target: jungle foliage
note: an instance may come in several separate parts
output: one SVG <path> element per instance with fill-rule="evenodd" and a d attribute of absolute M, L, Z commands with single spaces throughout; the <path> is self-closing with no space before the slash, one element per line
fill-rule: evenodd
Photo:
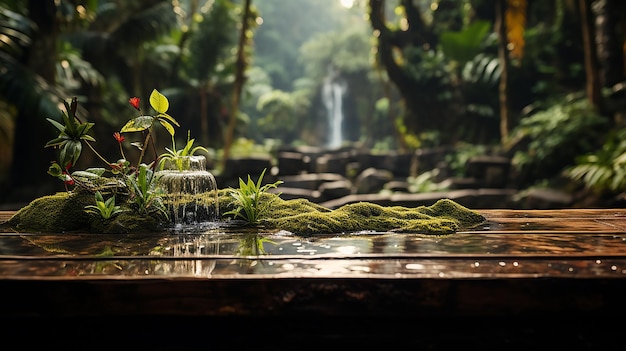
<path fill-rule="evenodd" d="M 619 168 L 621 151 L 613 136 L 622 128 L 624 67 L 624 3 L 613 0 L 557 0 L 553 1 L 471 0 L 406 1 L 402 0 L 356 0 L 351 8 L 343 8 L 338 0 L 269 0 L 247 2 L 239 0 L 133 0 L 129 1 L 5 0 L 0 7 L 0 145 L 0 202 L 12 200 L 10 190 L 25 189 L 42 182 L 51 156 L 44 146 L 56 133 L 44 119 L 63 121 L 59 105 L 72 95 L 82 101 L 78 113 L 90 123 L 118 126 L 130 96 L 146 96 L 155 88 L 170 97 L 170 112 L 189 128 L 200 143 L 218 151 L 210 153 L 222 158 L 224 146 L 251 145 L 322 145 L 327 133 L 322 88 L 332 78 L 348 86 L 343 99 L 345 119 L 351 127 L 345 141 L 371 148 L 412 151 L 421 147 L 467 145 L 483 146 L 515 158 L 524 185 L 563 173 L 568 166 L 595 164 Z M 605 172 L 603 176 L 584 176 L 592 171 L 568 167 L 573 180 L 607 184 L 611 192 L 625 191 L 622 171 Z M 155 135 L 155 142 L 166 146 L 186 143 L 165 133 Z M 239 75 L 246 72 L 241 99 L 233 101 Z M 235 120 L 233 141 L 226 137 L 229 122 Z M 240 44 L 244 47 L 242 61 L 235 55 Z M 95 127 L 92 137 L 104 141 L 111 136 L 97 135 Z M 606 147 L 615 151 L 598 156 Z M 115 154 L 117 145 L 111 144 L 110 152 Z M 240 36 L 244 22 L 248 30 Z"/>

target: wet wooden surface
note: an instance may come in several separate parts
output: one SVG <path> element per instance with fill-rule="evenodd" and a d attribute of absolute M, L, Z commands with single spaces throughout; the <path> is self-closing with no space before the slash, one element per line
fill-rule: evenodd
<path fill-rule="evenodd" d="M 263 333 L 289 332 L 281 339 L 292 341 L 274 349 L 285 349 L 314 334 L 320 348 L 330 342 L 343 345 L 388 346 L 412 334 L 409 345 L 440 349 L 456 345 L 516 349 L 538 346 L 532 340 L 550 335 L 558 347 L 623 349 L 622 334 L 611 320 L 626 317 L 626 209 L 580 209 L 572 210 L 480 210 L 487 220 L 483 225 L 443 237 L 396 233 L 358 233 L 304 238 L 279 232 L 255 233 L 252 248 L 264 237 L 263 251 L 241 251 L 246 237 L 216 227 L 199 233 L 155 233 L 151 235 L 110 235 L 75 233 L 0 233 L 0 289 L 4 303 L 0 317 L 20 323 L 26 321 L 45 330 L 59 332 L 53 325 L 61 320 L 89 322 L 105 317 L 123 317 L 122 328 L 159 321 L 186 331 L 207 332 L 202 326 L 211 325 L 216 335 L 245 323 L 256 324 Z M 13 212 L 0 212 L 0 222 L 7 220 Z M 151 338 L 158 334 L 143 330 Z M 423 333 L 415 333 L 418 323 Z M 491 339 L 483 332 L 491 330 Z"/>

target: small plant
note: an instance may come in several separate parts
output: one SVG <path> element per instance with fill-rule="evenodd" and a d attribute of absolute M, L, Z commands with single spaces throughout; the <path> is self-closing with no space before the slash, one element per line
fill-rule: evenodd
<path fill-rule="evenodd" d="M 64 125 L 50 118 L 46 118 L 55 128 L 59 130 L 59 134 L 57 138 L 50 140 L 44 147 L 51 147 L 60 148 L 59 160 L 63 168 L 67 169 L 76 163 L 82 152 L 82 143 L 85 142 L 88 146 L 90 142 L 95 142 L 94 138 L 88 134 L 94 126 L 94 123 L 81 122 L 76 115 L 78 103 L 77 98 L 73 98 L 70 105 L 64 100 L 66 111 L 62 114 Z"/>
<path fill-rule="evenodd" d="M 519 124 L 512 131 L 505 147 L 506 152 L 513 153 L 512 164 L 519 174 L 519 178 L 522 183 L 536 179 L 550 178 L 558 174 L 566 167 L 574 163 L 577 156 L 596 149 L 597 142 L 600 138 L 607 122 L 607 118 L 603 117 L 591 106 L 586 98 L 582 96 L 571 95 L 557 101 L 548 108 L 537 112 L 520 120 Z"/>
<path fill-rule="evenodd" d="M 255 184 L 249 175 L 246 183 L 242 178 L 239 178 L 239 189 L 229 189 L 229 193 L 234 201 L 235 209 L 232 210 L 225 213 L 225 215 L 233 215 L 242 219 L 251 224 L 256 224 L 261 219 L 271 203 L 267 201 L 263 201 L 262 197 L 270 188 L 274 188 L 283 183 L 281 180 L 272 183 L 261 185 L 266 169 L 264 169 Z"/>
<path fill-rule="evenodd" d="M 208 149 L 202 146 L 194 146 L 195 139 L 190 139 L 190 131 L 188 131 L 187 138 L 187 142 L 184 148 L 179 150 L 176 149 L 176 145 L 174 135 L 172 135 L 172 149 L 166 147 L 167 152 L 160 155 L 159 158 L 159 166 L 158 168 L 162 170 L 164 166 L 166 160 L 174 160 L 177 170 L 181 171 L 185 169 L 183 161 L 181 157 L 193 156 L 196 152 L 200 151 L 204 151 L 208 155 L 210 153 Z"/>
<path fill-rule="evenodd" d="M 96 205 L 91 205 L 85 206 L 85 211 L 96 215 L 100 215 L 103 219 L 107 220 L 124 211 L 121 207 L 115 204 L 115 196 L 112 196 L 105 201 L 100 191 L 96 191 L 95 196 Z"/>
<path fill-rule="evenodd" d="M 153 126 L 157 120 L 169 133 L 173 139 L 175 132 L 173 125 L 179 126 L 177 121 L 167 113 L 169 106 L 169 102 L 167 98 L 155 89 L 153 89 L 149 99 L 151 107 L 158 113 L 153 116 L 145 115 L 141 115 L 127 122 L 122 128 L 120 133 L 131 132 L 142 132 L 147 130 L 146 136 L 143 144 L 136 143 L 134 145 L 138 147 L 141 151 L 138 162 L 138 165 L 142 163 L 145 152 L 148 143 L 149 141 L 154 148 L 153 140 L 151 138 Z M 139 98 L 130 98 L 131 105 L 141 113 L 141 110 L 139 106 Z"/>
<path fill-rule="evenodd" d="M 156 112 L 155 116 L 142 115 L 128 121 L 119 132 L 113 133 L 114 139 L 118 142 L 122 158 L 116 162 L 109 162 L 95 150 L 91 143 L 96 141 L 90 133 L 95 123 L 82 122 L 76 114 L 78 103 L 76 98 L 71 99 L 71 103 L 64 101 L 66 110 L 63 114 L 63 124 L 49 118 L 46 119 L 59 131 L 59 135 L 47 143 L 44 147 L 52 147 L 60 149 L 59 158 L 59 163 L 53 162 L 48 170 L 49 174 L 62 180 L 66 186 L 71 185 L 85 186 L 89 190 L 95 191 L 97 189 L 89 188 L 89 184 L 77 183 L 74 174 L 71 170 L 76 164 L 83 150 L 83 144 L 87 145 L 109 168 L 108 170 L 114 175 L 121 175 L 128 176 L 135 172 L 143 160 L 148 142 L 154 146 L 151 136 L 154 122 L 158 121 L 170 134 L 173 138 L 175 133 L 174 126 L 179 126 L 178 122 L 172 117 L 167 114 L 169 103 L 168 99 L 154 88 L 150 96 L 150 105 Z M 143 131 L 146 135 L 144 143 L 130 143 L 142 151 L 135 167 L 131 166 L 130 162 L 126 160 L 122 146 L 126 138 L 121 133 Z M 139 106 L 140 98 L 134 97 L 128 101 L 141 114 Z M 104 176 L 105 168 L 103 172 L 98 171 L 98 176 Z M 155 159 L 157 154 L 155 149 Z"/>
<path fill-rule="evenodd" d="M 575 166 L 568 167 L 564 171 L 565 175 L 573 180 L 582 182 L 589 189 L 593 189 L 599 192 L 618 192 L 626 189 L 626 129 L 620 129 L 610 133 L 607 139 L 600 150 L 577 157 Z"/>
<path fill-rule="evenodd" d="M 82 122 L 77 116 L 78 104 L 77 97 L 68 102 L 64 102 L 65 110 L 62 123 L 49 118 L 47 119 L 60 133 L 44 146 L 60 149 L 58 161 L 53 161 L 48 170 L 49 174 L 63 181 L 68 192 L 71 187 L 77 187 L 95 194 L 97 204 L 86 207 L 86 211 L 97 214 L 107 219 L 119 213 L 125 208 L 133 209 L 141 215 L 151 215 L 158 212 L 169 219 L 168 213 L 163 200 L 164 191 L 157 186 L 155 170 L 159 157 L 168 158 L 193 155 L 197 150 L 209 153 L 207 148 L 193 145 L 195 140 L 190 138 L 190 132 L 188 132 L 187 143 L 182 150 L 176 150 L 174 140 L 175 126 L 179 126 L 178 122 L 168 114 L 169 100 L 154 88 L 149 99 L 150 105 L 156 113 L 152 115 L 145 115 L 140 111 L 140 98 L 134 97 L 129 99 L 129 104 L 139 112 L 139 116 L 128 121 L 119 132 L 114 132 L 113 136 L 118 144 L 121 157 L 117 162 L 109 162 L 97 152 L 92 145 L 96 140 L 91 134 L 95 123 Z M 168 152 L 160 156 L 154 149 L 154 161 L 148 163 L 143 160 L 149 143 L 154 148 L 152 133 L 156 122 L 164 127 L 172 137 L 172 149 L 165 148 Z M 125 157 L 123 145 L 127 138 L 122 133 L 141 132 L 145 135 L 144 142 L 130 143 L 141 151 L 138 161 L 134 167 Z M 85 145 L 95 153 L 108 167 L 99 168 L 94 167 L 84 170 L 73 170 Z M 117 206 L 114 198 L 115 194 L 122 194 L 129 197 L 126 202 Z M 104 200 L 102 193 L 114 193 L 113 197 Z"/>
<path fill-rule="evenodd" d="M 147 215 L 154 210 L 160 212 L 167 218 L 169 217 L 161 195 L 163 194 L 156 186 L 156 176 L 147 164 L 141 164 L 139 168 L 139 172 L 132 175 L 127 178 L 131 194 L 131 200 L 136 206 L 139 213 L 143 215 Z"/>

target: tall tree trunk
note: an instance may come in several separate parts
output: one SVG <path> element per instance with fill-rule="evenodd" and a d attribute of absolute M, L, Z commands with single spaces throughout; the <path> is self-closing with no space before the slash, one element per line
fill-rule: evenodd
<path fill-rule="evenodd" d="M 247 42 L 247 33 L 249 26 L 249 21 L 251 0 L 245 0 L 243 15 L 242 16 L 241 29 L 238 46 L 235 77 L 228 127 L 225 139 L 223 154 L 221 165 L 223 170 L 230 155 L 230 151 L 233 141 L 239 108 L 240 97 L 245 81 L 246 58 L 245 49 Z"/>
<path fill-rule="evenodd" d="M 602 88 L 612 88 L 617 84 L 624 80 L 624 37 L 623 31 L 626 27 L 623 22 L 626 18 L 624 14 L 626 7 L 623 2 L 615 0 L 594 0 L 591 5 L 595 22 L 595 37 L 596 52 L 598 64 L 599 84 Z M 613 117 L 613 121 L 617 124 L 622 124 L 624 119 L 624 110 L 618 107 L 611 107 L 612 104 L 602 98 L 602 114 Z"/>
<path fill-rule="evenodd" d="M 56 181 L 46 173 L 51 161 L 56 159 L 55 150 L 43 147 L 47 142 L 55 137 L 53 129 L 44 118 L 53 116 L 40 116 L 21 110 L 16 117 L 12 163 L 10 174 L 11 193 L 10 197 L 16 201 L 21 201 L 25 198 L 34 198 L 42 195 L 41 184 L 45 184 L 46 178 L 53 188 Z M 58 29 L 55 0 L 28 0 L 28 16 L 36 24 L 37 28 L 25 64 L 49 85 L 55 85 L 55 69 L 57 53 L 56 49 L 58 33 Z M 31 104 L 39 104 L 41 101 L 32 101 Z"/>
<path fill-rule="evenodd" d="M 596 54 L 596 48 L 594 34 L 595 30 L 594 21 L 591 10 L 591 0 L 579 0 L 579 8 L 581 21 L 584 56 L 584 61 L 586 77 L 586 92 L 590 103 L 601 111 L 603 107 L 602 103 L 600 77 L 598 65 L 598 60 Z"/>
<path fill-rule="evenodd" d="M 499 40 L 498 45 L 498 52 L 499 62 L 501 69 L 501 75 L 499 83 L 499 89 L 500 121 L 500 134 L 501 142 L 505 142 L 509 135 L 509 131 L 511 127 L 510 122 L 510 116 L 508 102 L 508 72 L 510 64 L 507 46 L 508 45 L 507 32 L 505 21 L 506 5 L 506 0 L 496 0 L 496 21 L 495 25 Z"/>
<path fill-rule="evenodd" d="M 595 22 L 595 43 L 597 51 L 598 63 L 600 70 L 601 85 L 604 87 L 610 87 L 622 81 L 624 77 L 623 57 L 622 48 L 623 42 L 618 35 L 618 31 L 623 30 L 619 25 L 618 17 L 621 11 L 626 9 L 623 5 L 618 5 L 616 0 L 594 0 L 592 4 L 592 9 Z"/>

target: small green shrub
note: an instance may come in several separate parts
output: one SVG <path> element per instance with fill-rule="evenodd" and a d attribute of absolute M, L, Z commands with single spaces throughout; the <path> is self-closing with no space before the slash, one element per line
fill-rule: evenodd
<path fill-rule="evenodd" d="M 264 200 L 262 195 L 267 192 L 270 188 L 276 188 L 282 181 L 261 185 L 266 169 L 264 169 L 255 184 L 249 175 L 246 183 L 242 178 L 239 178 L 239 189 L 229 189 L 229 193 L 233 200 L 235 208 L 232 210 L 225 213 L 225 215 L 232 215 L 236 218 L 240 218 L 251 224 L 258 223 L 267 210 L 272 201 Z"/>
<path fill-rule="evenodd" d="M 584 183 L 587 188 L 596 190 L 600 192 L 617 192 L 626 190 L 626 128 L 611 132 L 600 150 L 580 156 L 576 160 L 576 165 L 568 168 L 564 171 L 565 175 L 571 179 Z"/>
<path fill-rule="evenodd" d="M 576 157 L 596 149 L 604 133 L 607 119 L 599 114 L 589 103 L 585 96 L 579 97 L 570 97 L 556 103 L 521 120 L 519 124 L 512 132 L 506 146 L 507 150 L 513 153 L 512 164 L 519 174 L 521 183 L 549 178 L 559 175 L 565 168 L 575 163 Z"/>

